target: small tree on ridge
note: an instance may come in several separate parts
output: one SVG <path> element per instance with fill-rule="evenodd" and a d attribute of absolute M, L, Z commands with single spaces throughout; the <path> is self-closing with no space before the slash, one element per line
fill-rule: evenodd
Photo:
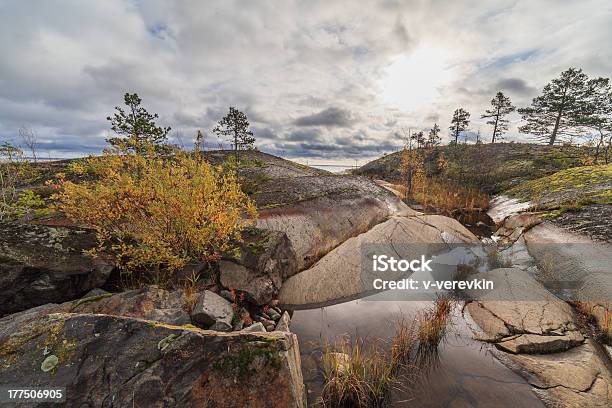
<path fill-rule="evenodd" d="M 453 117 L 451 121 L 451 126 L 448 128 L 451 130 L 451 134 L 454 138 L 455 145 L 458 143 L 458 138 L 461 133 L 466 130 L 469 124 L 470 113 L 466 111 L 462 108 L 459 108 L 454 111 Z"/>
<path fill-rule="evenodd" d="M 160 127 L 156 125 L 155 120 L 159 118 L 158 114 L 150 114 L 145 108 L 140 106 L 142 100 L 136 93 L 132 94 L 126 93 L 124 96 L 124 103 L 128 107 L 127 112 L 120 107 L 115 107 L 116 112 L 113 117 L 109 116 L 107 119 L 111 124 L 111 129 L 121 137 L 108 138 L 107 142 L 114 147 L 119 147 L 126 151 L 132 151 L 138 154 L 144 154 L 152 145 L 158 153 L 167 150 L 166 142 L 167 136 L 171 129 L 170 127 Z"/>
<path fill-rule="evenodd" d="M 487 109 L 481 117 L 490 119 L 486 123 L 493 126 L 493 130 L 491 143 L 495 143 L 495 139 L 501 139 L 501 137 L 508 129 L 508 121 L 505 116 L 515 111 L 516 107 L 512 105 L 510 98 L 504 95 L 500 90 L 491 101 L 492 109 Z"/>
<path fill-rule="evenodd" d="M 221 119 L 213 130 L 214 133 L 221 136 L 225 136 L 233 144 L 235 155 L 237 155 L 239 150 L 244 147 L 253 147 L 255 140 L 253 133 L 249 128 L 250 124 L 245 114 L 234 107 L 230 107 L 228 114 Z"/>
<path fill-rule="evenodd" d="M 549 146 L 559 141 L 560 137 L 573 137 L 579 135 L 580 125 L 577 120 L 582 114 L 590 93 L 587 75 L 583 73 L 581 69 L 569 68 L 554 79 L 543 88 L 542 94 L 533 99 L 530 107 L 519 108 L 518 111 L 527 123 L 519 128 L 519 132 L 532 134 L 541 140 L 546 141 Z"/>

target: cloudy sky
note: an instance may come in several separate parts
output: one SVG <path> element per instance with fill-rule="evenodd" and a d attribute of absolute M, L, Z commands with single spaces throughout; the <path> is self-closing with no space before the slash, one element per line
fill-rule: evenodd
<path fill-rule="evenodd" d="M 100 152 L 111 133 L 106 119 L 125 92 L 138 92 L 149 110 L 160 114 L 160 124 L 172 127 L 172 137 L 190 145 L 197 128 L 209 132 L 231 104 L 247 113 L 261 150 L 286 157 L 317 162 L 361 162 L 399 148 L 403 131 L 427 129 L 437 122 L 446 132 L 453 110 L 460 105 L 472 113 L 471 129 L 488 139 L 491 129 L 479 118 L 497 90 L 504 90 L 518 107 L 527 104 L 549 80 L 570 66 L 582 67 L 588 75 L 612 77 L 612 3 L 608 0 L 468 1 L 382 0 L 378 1 L 330 0 L 227 1 L 83 0 L 64 1 L 0 0 L 0 140 L 18 140 L 17 130 L 27 125 L 37 133 L 42 155 L 65 157 Z M 520 138 L 514 125 L 506 139 Z M 210 134 L 210 146 L 223 142 Z"/>

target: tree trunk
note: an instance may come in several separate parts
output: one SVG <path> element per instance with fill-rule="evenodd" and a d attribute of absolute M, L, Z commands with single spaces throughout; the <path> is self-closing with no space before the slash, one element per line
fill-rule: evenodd
<path fill-rule="evenodd" d="M 599 140 L 597 144 L 596 150 L 594 156 L 594 161 L 596 165 L 596 163 L 599 157 L 601 148 L 604 143 L 604 135 L 601 129 L 599 129 L 600 136 Z"/>
<path fill-rule="evenodd" d="M 555 125 L 548 144 L 552 146 L 554 143 L 556 139 L 561 118 L 564 110 L 567 91 L 570 85 L 567 81 L 563 94 L 560 107 L 558 113 L 555 123 Z"/>
<path fill-rule="evenodd" d="M 562 114 L 562 109 L 559 110 L 559 111 L 556 119 L 554 128 L 549 140 L 549 143 L 547 143 L 551 146 L 554 145 L 556 138 Z"/>
<path fill-rule="evenodd" d="M 500 111 L 501 107 L 499 106 L 498 105 L 495 119 L 494 129 L 492 137 L 492 145 L 495 141 L 495 139 L 497 131 L 498 123 L 500 116 Z"/>
<path fill-rule="evenodd" d="M 499 113 L 497 117 L 496 115 L 496 120 L 495 122 L 494 129 L 492 137 L 492 139 L 491 143 L 493 144 L 495 141 L 495 140 L 497 129 L 499 117 Z"/>
<path fill-rule="evenodd" d="M 408 172 L 407 185 L 407 196 L 411 194 L 412 190 L 412 171 L 413 173 L 412 167 L 410 167 Z"/>
<path fill-rule="evenodd" d="M 234 129 L 234 155 L 237 161 L 238 157 L 238 135 L 236 129 Z"/>

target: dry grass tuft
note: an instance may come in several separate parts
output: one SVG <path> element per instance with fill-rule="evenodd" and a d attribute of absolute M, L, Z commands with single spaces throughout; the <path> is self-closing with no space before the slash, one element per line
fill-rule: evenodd
<path fill-rule="evenodd" d="M 433 307 L 423 313 L 419 317 L 419 324 L 417 358 L 417 362 L 422 365 L 432 363 L 437 357 L 438 347 L 446 333 L 447 326 L 450 320 L 450 313 L 452 309 L 452 303 L 450 299 L 445 297 L 438 297 L 434 303 Z"/>
<path fill-rule="evenodd" d="M 412 383 L 418 368 L 426 367 L 437 357 L 437 348 L 446 333 L 446 326 L 450 320 L 451 300 L 440 297 L 429 310 L 410 318 L 400 315 L 395 322 L 395 333 L 391 341 L 388 356 L 377 344 L 366 345 L 359 339 L 353 343 L 343 339 L 330 344 L 326 343 L 323 356 L 323 368 L 324 386 L 318 402 L 322 407 L 381 407 L 390 405 L 390 393 L 393 389 L 404 390 Z"/>
<path fill-rule="evenodd" d="M 419 331 L 419 319 L 415 317 L 410 318 L 400 315 L 395 323 L 395 334 L 391 342 L 390 363 L 397 370 L 403 367 L 410 365 L 412 361 L 415 352 L 418 347 Z"/>
<path fill-rule="evenodd" d="M 579 313 L 579 322 L 581 322 L 583 327 L 592 332 L 593 336 L 600 339 L 604 343 L 609 344 L 612 340 L 612 313 L 608 307 L 597 303 L 586 301 L 576 301 L 571 303 Z"/>
<path fill-rule="evenodd" d="M 198 291 L 200 284 L 200 274 L 193 272 L 189 277 L 185 278 L 182 282 L 182 289 L 185 296 L 185 310 L 189 313 L 191 313 L 195 307 L 198 297 Z"/>
<path fill-rule="evenodd" d="M 388 402 L 389 390 L 400 385 L 392 367 L 388 362 L 384 352 L 375 345 L 366 346 L 362 340 L 358 340 L 352 344 L 345 339 L 332 343 L 326 343 L 323 359 L 323 366 L 324 386 L 319 399 L 319 404 L 324 407 L 384 407 Z"/>
<path fill-rule="evenodd" d="M 412 193 L 409 197 L 406 197 L 406 186 L 396 185 L 393 187 L 402 193 L 403 197 L 415 200 L 426 208 L 429 205 L 436 207 L 441 213 L 449 215 L 454 211 L 459 210 L 470 212 L 472 211 L 489 209 L 489 199 L 488 195 L 471 186 L 461 185 L 453 182 L 438 178 L 424 178 L 421 180 L 416 180 Z"/>

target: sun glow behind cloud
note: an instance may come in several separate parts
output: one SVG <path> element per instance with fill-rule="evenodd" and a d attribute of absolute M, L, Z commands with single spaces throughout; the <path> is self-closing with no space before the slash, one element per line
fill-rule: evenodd
<path fill-rule="evenodd" d="M 384 70 L 384 75 L 380 84 L 382 91 L 381 95 L 384 102 L 405 111 L 413 111 L 420 107 L 428 107 L 440 97 L 440 89 L 445 85 L 451 82 L 455 75 L 450 65 L 451 56 L 449 51 L 440 48 L 420 47 L 413 52 L 396 56 Z"/>

